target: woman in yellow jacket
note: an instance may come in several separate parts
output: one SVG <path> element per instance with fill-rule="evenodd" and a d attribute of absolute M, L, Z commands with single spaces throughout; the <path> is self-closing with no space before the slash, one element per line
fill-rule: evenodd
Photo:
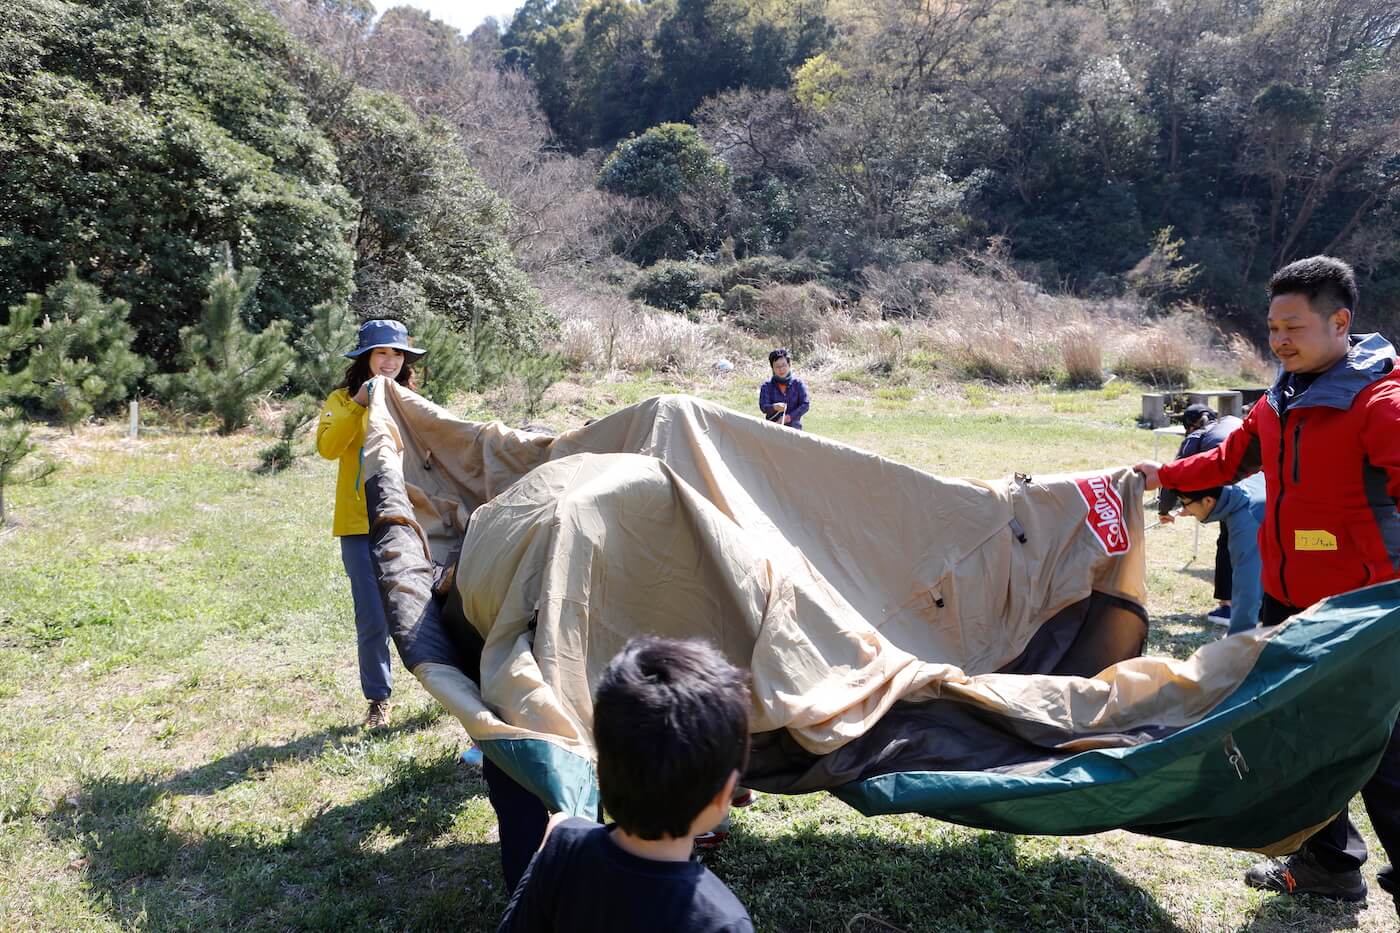
<path fill-rule="evenodd" d="M 370 704 L 363 724 L 370 729 L 387 725 L 391 684 L 388 626 L 370 552 L 368 514 L 360 474 L 360 456 L 365 437 L 366 411 L 370 381 L 383 376 L 409 388 L 417 388 L 411 365 L 427 351 L 411 347 L 405 325 L 391 320 L 369 320 L 360 326 L 357 347 L 343 355 L 352 360 L 341 387 L 334 390 L 326 401 L 317 432 L 317 449 L 324 458 L 339 461 L 332 534 L 340 538 L 342 561 L 351 584 L 358 641 L 358 660 L 362 692 Z"/>

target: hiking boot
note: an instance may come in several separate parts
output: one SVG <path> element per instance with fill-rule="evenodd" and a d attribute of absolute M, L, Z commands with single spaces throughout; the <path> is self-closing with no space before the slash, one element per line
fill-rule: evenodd
<path fill-rule="evenodd" d="M 1301 851 L 1281 861 L 1271 860 L 1257 863 L 1245 872 L 1245 883 L 1251 887 L 1294 895 L 1306 894 L 1342 901 L 1363 901 L 1366 897 L 1367 889 L 1359 869 L 1339 872 L 1329 871 L 1318 863 L 1314 856 L 1306 851 Z"/>
<path fill-rule="evenodd" d="M 731 806 L 738 808 L 742 808 L 750 806 L 758 796 L 756 792 L 751 789 L 740 786 L 736 788 L 735 793 L 731 800 Z"/>
<path fill-rule="evenodd" d="M 1229 626 L 1231 615 L 1231 606 L 1218 606 L 1207 615 L 1206 620 L 1217 626 Z"/>
<path fill-rule="evenodd" d="M 371 700 L 362 727 L 373 730 L 387 727 L 389 720 L 390 702 L 386 699 Z"/>

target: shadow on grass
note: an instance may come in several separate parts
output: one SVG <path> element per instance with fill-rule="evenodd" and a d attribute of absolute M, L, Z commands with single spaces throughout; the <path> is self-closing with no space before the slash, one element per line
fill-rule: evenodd
<path fill-rule="evenodd" d="M 87 859 L 81 863 L 95 901 L 123 926 L 156 930 L 265 929 L 365 930 L 376 929 L 493 929 L 505 906 L 496 844 L 453 842 L 451 831 L 460 811 L 486 791 L 478 771 L 464 768 L 453 753 L 430 762 L 408 759 L 395 766 L 388 780 L 365 798 L 337 806 L 310 807 L 296 824 L 238 812 L 223 820 L 216 814 L 187 829 L 178 798 L 209 796 L 256 779 L 279 763 L 321 757 L 358 728 L 338 727 L 275 746 L 253 746 L 160 781 L 100 779 L 85 784 L 75 805 L 56 810 L 48 819 L 49 833 Z M 437 717 L 427 712 L 377 734 L 421 728 Z"/>
<path fill-rule="evenodd" d="M 1240 930 L 1255 933 L 1322 933 L 1328 931 L 1355 929 L 1360 925 L 1360 914 L 1366 907 L 1366 903 L 1346 903 L 1315 897 L 1294 897 L 1279 895 L 1267 899 L 1257 907 L 1250 922 Z M 1372 889 L 1370 896 L 1374 898 L 1378 892 Z M 1389 901 L 1388 895 L 1380 894 Z"/>
<path fill-rule="evenodd" d="M 925 843 L 903 843 L 860 834 L 838 835 L 807 829 L 774 840 L 758 839 L 737 826 L 729 842 L 706 861 L 749 909 L 759 931 L 875 931 L 1044 930 L 1067 931 L 1181 931 L 1148 891 L 1093 857 L 1029 855 L 1019 852 L 1014 834 L 955 831 Z"/>
<path fill-rule="evenodd" d="M 317 759 L 348 738 L 362 733 L 360 725 L 344 724 L 276 746 L 264 745 L 250 746 L 207 764 L 177 774 L 160 784 L 168 793 L 208 796 L 245 780 L 258 780 L 263 773 L 285 762 Z M 430 727 L 446 714 L 438 706 L 417 711 L 410 717 L 396 721 L 392 725 L 375 731 L 370 735 L 378 737 L 414 732 Z"/>
<path fill-rule="evenodd" d="M 1195 578 L 1204 582 L 1213 584 L 1215 579 L 1214 558 L 1213 553 L 1207 561 L 1203 550 L 1202 555 L 1179 569 L 1178 572 Z"/>
<path fill-rule="evenodd" d="M 1154 655 L 1163 655 L 1183 660 L 1206 644 L 1220 637 L 1224 629 L 1204 621 L 1201 615 L 1196 613 L 1171 613 L 1152 616 L 1147 639 L 1143 654 Z M 1167 626 L 1185 627 L 1186 631 L 1180 632 L 1167 631 Z"/>

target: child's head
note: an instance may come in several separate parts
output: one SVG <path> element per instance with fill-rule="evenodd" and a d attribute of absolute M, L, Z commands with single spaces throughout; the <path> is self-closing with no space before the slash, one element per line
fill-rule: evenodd
<path fill-rule="evenodd" d="M 609 663 L 598 686 L 594 705 L 594 732 L 603 807 L 623 830 L 642 839 L 685 838 L 692 834 L 692 824 L 711 807 L 719 808 L 716 822 L 723 817 L 735 782 L 748 762 L 749 674 L 731 665 L 717 649 L 704 642 L 644 637 L 634 639 Z"/>
<path fill-rule="evenodd" d="M 1217 486 L 1204 489 L 1187 491 L 1177 491 L 1176 495 L 1183 510 L 1201 522 L 1205 522 L 1215 507 L 1222 493 L 1222 486 Z"/>
<path fill-rule="evenodd" d="M 1348 336 L 1358 298 L 1358 291 L 1353 270 L 1344 262 L 1328 256 L 1316 256 L 1291 263 L 1275 273 L 1269 284 L 1270 301 L 1268 323 L 1271 349 L 1280 360 L 1285 371 L 1307 373 L 1323 371 L 1345 355 L 1348 347 Z"/>

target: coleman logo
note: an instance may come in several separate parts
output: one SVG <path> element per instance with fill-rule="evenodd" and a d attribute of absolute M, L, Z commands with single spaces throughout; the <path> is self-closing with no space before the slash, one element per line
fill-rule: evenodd
<path fill-rule="evenodd" d="M 1107 555 L 1118 555 L 1126 553 L 1130 546 L 1128 530 L 1124 519 L 1122 502 L 1108 475 L 1076 479 L 1076 484 L 1088 508 L 1086 523 L 1095 535 Z"/>

